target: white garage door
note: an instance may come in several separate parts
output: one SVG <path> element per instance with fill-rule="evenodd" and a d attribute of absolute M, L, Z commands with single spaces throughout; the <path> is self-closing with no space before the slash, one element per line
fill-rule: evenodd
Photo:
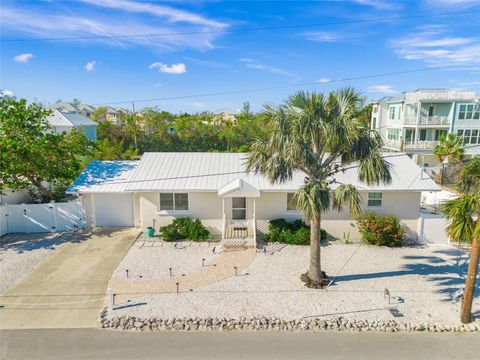
<path fill-rule="evenodd" d="M 134 227 L 133 198 L 133 194 L 129 193 L 127 194 L 95 194 L 94 198 L 95 208 L 96 226 L 105 227 Z"/>

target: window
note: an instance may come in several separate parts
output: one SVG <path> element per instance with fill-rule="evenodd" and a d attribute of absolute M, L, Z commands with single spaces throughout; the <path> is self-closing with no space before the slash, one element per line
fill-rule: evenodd
<path fill-rule="evenodd" d="M 475 145 L 480 143 L 480 130 L 476 129 L 471 129 L 473 130 L 467 129 L 469 130 L 458 130 L 457 135 L 463 137 L 463 143 L 466 144 L 471 144 Z"/>
<path fill-rule="evenodd" d="M 447 130 L 441 129 L 443 130 L 437 130 L 439 129 L 435 130 L 435 141 L 439 141 L 442 136 L 445 137 L 447 136 Z"/>
<path fill-rule="evenodd" d="M 368 207 L 381 207 L 382 205 L 382 193 L 380 192 L 369 192 L 368 195 Z"/>
<path fill-rule="evenodd" d="M 393 120 L 394 118 L 395 120 L 395 108 L 394 106 L 390 106 L 389 111 L 389 118 Z"/>
<path fill-rule="evenodd" d="M 396 128 L 389 128 L 391 129 L 387 129 L 387 139 L 390 140 L 399 140 L 400 134 L 400 129 Z"/>
<path fill-rule="evenodd" d="M 420 130 L 419 139 L 420 141 L 424 141 L 427 140 L 427 131 L 426 129 L 422 129 Z"/>
<path fill-rule="evenodd" d="M 376 129 L 376 119 L 377 121 L 376 117 L 373 117 L 372 122 L 371 128 L 374 129 Z"/>
<path fill-rule="evenodd" d="M 465 115 L 466 105 L 460 105 L 459 108 L 459 112 L 458 119 L 462 120 L 465 119 Z"/>
<path fill-rule="evenodd" d="M 287 211 L 298 211 L 297 205 L 297 201 L 294 198 L 294 193 L 287 193 Z"/>
<path fill-rule="evenodd" d="M 189 211 L 189 204 L 188 193 L 160 193 L 160 211 Z"/>
<path fill-rule="evenodd" d="M 430 117 L 434 116 L 434 106 L 432 105 L 430 106 L 429 107 L 428 112 L 428 116 Z"/>
<path fill-rule="evenodd" d="M 462 104 L 460 105 L 459 106 L 459 110 L 458 119 L 461 120 L 471 120 L 473 119 L 478 120 L 480 117 L 480 105 L 468 104 Z"/>
<path fill-rule="evenodd" d="M 246 220 L 246 198 L 244 197 L 233 197 L 232 200 L 232 220 Z"/>

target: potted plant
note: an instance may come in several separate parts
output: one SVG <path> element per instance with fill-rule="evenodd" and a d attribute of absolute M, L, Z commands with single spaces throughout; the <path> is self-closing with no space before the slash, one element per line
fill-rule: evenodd
<path fill-rule="evenodd" d="M 155 230 L 154 229 L 153 227 L 147 227 L 146 229 L 146 233 L 148 237 L 153 237 L 154 235 Z"/>

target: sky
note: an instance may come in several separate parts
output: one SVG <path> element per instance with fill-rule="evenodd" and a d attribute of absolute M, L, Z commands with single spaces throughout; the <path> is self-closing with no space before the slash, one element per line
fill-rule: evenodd
<path fill-rule="evenodd" d="M 224 110 L 238 111 L 247 100 L 253 110 L 258 111 L 267 103 L 280 104 L 296 91 L 303 90 L 327 92 L 346 86 L 355 87 L 369 100 L 422 88 L 450 88 L 480 91 L 480 0 L 410 0 L 398 1 L 376 0 L 326 1 L 191 1 L 81 0 L 19 1 L 3 0 L 0 4 L 0 88 L 30 101 L 39 101 L 47 105 L 61 99 L 67 102 L 75 98 L 92 105 L 109 105 L 131 108 L 134 100 L 136 108 L 153 107 L 177 113 Z M 418 71 L 374 77 L 368 76 L 410 71 Z M 164 100 L 140 101 L 159 98 Z"/>

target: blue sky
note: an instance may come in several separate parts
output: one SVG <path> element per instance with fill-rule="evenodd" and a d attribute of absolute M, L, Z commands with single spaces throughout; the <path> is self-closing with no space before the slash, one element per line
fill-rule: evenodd
<path fill-rule="evenodd" d="M 1 37 L 0 89 L 8 89 L 18 97 L 49 103 L 77 98 L 86 103 L 97 104 L 128 100 L 172 97 L 270 87 L 282 87 L 266 91 L 254 91 L 238 94 L 136 103 L 136 107 L 155 106 L 172 112 L 229 109 L 240 109 L 244 101 L 249 101 L 255 111 L 268 102 L 279 103 L 298 89 L 329 91 L 344 86 L 354 86 L 370 99 L 421 88 L 446 87 L 480 91 L 480 0 L 407 0 L 403 1 L 369 0 L 301 2 L 276 1 L 141 1 L 137 0 L 23 1 L 2 0 L 1 6 Z M 429 69 L 440 66 L 450 68 L 350 81 L 334 80 L 413 69 Z M 301 25 L 324 24 L 262 31 L 235 31 L 241 29 Z M 86 40 L 3 41 L 7 39 L 42 39 L 100 37 Z M 357 22 L 372 19 L 414 16 L 424 17 L 383 21 Z M 452 12 L 466 12 L 449 16 L 433 16 Z M 168 34 L 161 36 L 136 36 L 143 34 Z M 295 86 L 303 83 L 314 83 L 314 86 Z M 136 35 L 131 37 L 112 37 L 112 35 Z M 131 107 L 128 103 L 117 106 Z"/>

